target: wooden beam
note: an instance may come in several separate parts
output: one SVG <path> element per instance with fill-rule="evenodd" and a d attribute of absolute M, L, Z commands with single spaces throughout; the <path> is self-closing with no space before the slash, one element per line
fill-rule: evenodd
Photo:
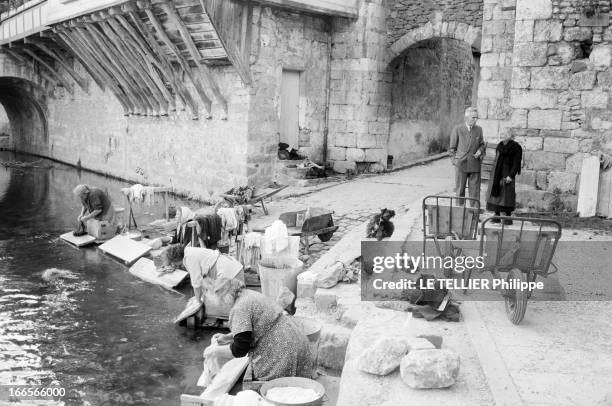
<path fill-rule="evenodd" d="M 131 35 L 139 44 L 141 49 L 146 53 L 148 57 L 157 69 L 166 79 L 183 105 L 183 109 L 190 108 L 194 119 L 198 118 L 198 107 L 197 105 L 174 70 L 161 49 L 151 34 L 137 16 L 132 5 L 126 5 L 125 7 L 131 6 L 130 9 L 125 9 L 129 16 L 133 21 L 134 27 L 130 24 L 124 16 L 120 14 L 115 14 L 113 8 L 109 11 L 124 29 L 128 31 Z"/>
<path fill-rule="evenodd" d="M 82 21 L 86 23 L 81 26 L 77 26 L 77 30 L 80 29 L 85 33 L 89 34 L 91 39 L 100 49 L 114 67 L 115 71 L 118 75 L 118 79 L 123 81 L 123 85 L 131 90 L 136 99 L 138 99 L 148 115 L 159 116 L 159 106 L 157 106 L 151 101 L 146 93 L 146 90 L 141 87 L 136 79 L 136 76 L 127 63 L 109 42 L 107 38 L 99 30 L 95 24 L 90 24 L 89 21 Z"/>
<path fill-rule="evenodd" d="M 175 98 L 167 88 L 164 82 L 166 80 L 171 83 L 172 78 L 165 78 L 162 67 L 151 54 L 147 53 L 146 46 L 143 48 L 142 44 L 135 40 L 132 34 L 125 29 L 114 17 L 103 11 L 100 15 L 112 28 L 119 37 L 123 38 L 126 42 L 137 54 L 140 58 L 140 62 L 148 71 L 150 76 L 161 93 L 163 98 L 167 101 L 170 111 L 175 111 L 176 107 Z"/>
<path fill-rule="evenodd" d="M 228 58 L 237 71 L 245 85 L 250 85 L 252 81 L 248 59 L 245 60 L 245 56 L 241 53 L 239 48 L 236 46 L 235 41 L 229 34 L 231 30 L 235 30 L 234 24 L 230 22 L 224 21 L 223 14 L 224 8 L 234 4 L 229 0 L 198 0 L 203 10 L 208 16 L 219 37 L 219 39 L 228 56 Z M 246 12 L 253 12 L 249 4 L 241 6 L 246 8 Z M 248 54 L 246 58 L 250 58 Z"/>
<path fill-rule="evenodd" d="M 2 50 L 15 59 L 21 63 L 27 66 L 31 66 L 32 70 L 36 71 L 33 61 L 29 61 L 26 57 L 22 55 L 17 52 L 17 48 L 9 48 L 12 45 L 10 43 L 8 47 L 3 47 Z M 38 69 L 38 73 L 43 79 L 52 84 L 53 87 L 57 86 L 58 82 L 57 80 L 48 74 Z"/>
<path fill-rule="evenodd" d="M 24 38 L 24 44 L 30 44 L 37 48 L 50 57 L 66 71 L 79 85 L 84 91 L 88 92 L 88 85 L 87 81 L 78 74 L 74 70 L 59 54 L 53 51 L 49 48 L 43 43 L 39 41 L 35 40 L 31 38 Z"/>
<path fill-rule="evenodd" d="M 68 30 L 64 31 L 54 28 L 57 35 L 73 50 L 74 54 L 81 58 L 86 66 L 90 68 L 90 75 L 93 71 L 94 80 L 97 76 L 98 85 L 103 91 L 107 85 L 115 95 L 124 108 L 125 114 L 130 115 L 135 113 L 136 107 L 132 102 L 126 92 L 119 88 L 114 79 L 101 65 L 101 61 L 97 57 L 88 47 L 87 45 L 81 42 L 77 35 Z"/>
<path fill-rule="evenodd" d="M 169 19 L 178 29 L 185 45 L 196 65 L 203 74 L 205 80 L 215 96 L 217 100 L 222 107 L 226 115 L 228 107 L 226 99 L 221 93 L 209 69 L 205 64 L 201 63 L 202 57 L 196 45 L 193 40 L 187 27 L 178 14 L 174 5 L 165 1 L 159 4 L 159 5 L 166 14 Z"/>
<path fill-rule="evenodd" d="M 127 4 L 122 6 L 122 10 L 128 13 L 129 16 L 141 37 L 145 39 L 145 43 L 151 48 L 152 53 L 157 55 L 160 62 L 165 68 L 165 72 L 172 80 L 177 95 L 185 107 L 189 107 L 192 112 L 193 119 L 198 119 L 198 105 L 185 86 L 184 82 L 173 68 L 170 62 L 167 58 L 163 50 L 153 35 L 138 16 L 136 10 L 132 4 Z M 126 29 L 131 26 L 125 18 L 120 15 L 116 15 L 117 19 Z"/>
<path fill-rule="evenodd" d="M 21 51 L 30 57 L 41 65 L 46 69 L 54 76 L 55 76 L 62 85 L 72 96 L 74 93 L 73 87 L 69 80 L 68 80 L 62 75 L 52 66 L 49 64 L 41 57 L 31 50 L 25 47 L 20 47 Z"/>
<path fill-rule="evenodd" d="M 168 115 L 169 104 L 148 73 L 147 65 L 141 65 L 138 57 L 138 53 L 132 53 L 129 49 L 130 46 L 127 41 L 117 34 L 107 22 L 98 17 L 92 16 L 93 20 L 98 22 L 98 26 L 106 37 L 114 44 L 116 52 L 132 70 L 132 74 L 134 74 L 142 79 L 145 89 L 154 98 L 160 109 L 161 115 Z"/>
<path fill-rule="evenodd" d="M 357 18 L 359 13 L 359 6 L 357 0 L 353 0 L 349 6 L 348 1 L 338 1 L 330 2 L 326 0 L 255 0 L 265 6 L 270 6 L 288 9 L 291 11 L 298 11 L 342 17 L 353 18 Z"/>
<path fill-rule="evenodd" d="M 128 82 L 129 79 L 126 80 L 121 70 L 116 67 L 116 63 L 113 59 L 105 50 L 102 44 L 98 43 L 90 32 L 84 27 L 77 27 L 74 22 L 71 31 L 83 44 L 85 44 L 88 48 L 96 57 L 96 59 L 114 80 L 116 80 L 120 87 L 135 107 L 134 113 L 138 115 L 147 115 L 147 107 L 143 100 L 136 94 Z"/>
<path fill-rule="evenodd" d="M 70 42 L 70 43 L 65 39 L 58 33 L 54 34 L 57 36 L 55 38 L 48 35 L 43 35 L 43 32 L 41 32 L 41 37 L 53 38 L 56 43 L 62 45 L 63 43 L 63 48 L 67 49 L 74 57 L 78 59 L 81 64 L 87 71 L 92 78 L 96 83 L 99 88 L 103 91 L 105 91 L 107 86 L 101 76 L 94 68 L 81 51 L 77 48 Z"/>
<path fill-rule="evenodd" d="M 99 72 L 103 75 L 108 86 L 115 90 L 116 94 L 121 94 L 126 102 L 128 103 L 130 114 L 141 114 L 141 108 L 138 102 L 134 100 L 128 89 L 123 88 L 121 84 L 115 76 L 108 66 L 108 63 L 96 47 L 92 47 L 90 42 L 83 38 L 79 32 L 75 30 L 65 30 L 66 34 L 76 43 L 86 52 L 91 55 L 90 58 L 97 67 Z"/>
<path fill-rule="evenodd" d="M 188 63 L 184 58 L 179 50 L 170 39 L 158 19 L 152 11 L 149 4 L 145 4 L 139 1 L 137 4 L 144 7 L 144 10 L 149 20 L 153 26 L 157 34 L 164 43 L 175 55 L 179 63 L 194 85 L 204 105 L 207 112 L 207 118 L 211 118 L 212 107 L 212 103 L 198 79 L 194 74 Z"/>

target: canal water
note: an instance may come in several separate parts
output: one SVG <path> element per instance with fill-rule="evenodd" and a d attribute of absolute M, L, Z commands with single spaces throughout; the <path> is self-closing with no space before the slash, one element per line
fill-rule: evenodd
<path fill-rule="evenodd" d="M 185 291 L 184 296 L 141 281 L 129 274 L 126 267 L 103 255 L 95 248 L 77 249 L 58 239 L 59 235 L 74 228 L 80 205 L 71 192 L 75 185 L 85 183 L 107 189 L 116 205 L 126 205 L 118 190 L 129 184 L 49 161 L 0 151 L 0 162 L 15 161 L 35 161 L 35 165 L 53 167 L 43 168 L 0 167 L 0 384 L 18 384 L 57 385 L 66 389 L 67 395 L 59 405 L 178 405 L 181 393 L 197 394 L 202 390 L 194 386 L 202 370 L 202 352 L 209 342 L 212 331 L 195 332 L 173 324 L 173 318 L 182 311 L 191 292 Z M 136 209 L 137 223 L 144 224 L 163 216 L 163 208 L 159 205 Z M 49 267 L 73 272 L 73 277 L 46 281 L 40 276 Z M 177 207 L 185 203 L 176 200 Z"/>

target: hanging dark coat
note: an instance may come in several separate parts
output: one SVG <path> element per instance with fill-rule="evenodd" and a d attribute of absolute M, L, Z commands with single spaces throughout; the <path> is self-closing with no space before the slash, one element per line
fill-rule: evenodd
<path fill-rule="evenodd" d="M 509 140 L 507 143 L 501 142 L 496 146 L 496 157 L 494 162 L 492 175 L 488 185 L 487 198 L 487 210 L 495 212 L 508 211 L 514 210 L 516 203 L 515 177 L 521 172 L 522 152 L 522 146 L 513 140 Z M 513 181 L 508 183 L 504 180 L 509 176 Z"/>

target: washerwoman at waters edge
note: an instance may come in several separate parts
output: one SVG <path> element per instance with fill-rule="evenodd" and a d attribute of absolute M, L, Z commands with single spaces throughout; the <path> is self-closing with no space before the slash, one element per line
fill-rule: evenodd
<path fill-rule="evenodd" d="M 292 317 L 285 314 L 282 308 L 261 293 L 246 289 L 243 283 L 236 279 L 229 280 L 222 277 L 215 282 L 215 293 L 223 298 L 226 303 L 231 305 L 229 321 L 231 334 L 218 334 L 213 337 L 219 345 L 208 347 L 204 353 L 204 357 L 239 358 L 249 354 L 250 362 L 246 377 L 261 381 L 267 381 L 282 377 L 312 377 L 314 364 L 308 340 L 301 327 Z"/>
<path fill-rule="evenodd" d="M 496 147 L 496 156 L 493 168 L 492 177 L 488 185 L 487 198 L 487 210 L 494 212 L 497 217 L 503 212 L 506 216 L 510 216 L 514 210 L 516 205 L 516 198 L 515 177 L 521 172 L 522 152 L 522 147 L 517 142 L 513 140 L 513 136 L 510 132 Z M 505 220 L 505 224 L 512 224 L 512 220 Z M 493 222 L 499 223 L 500 219 L 494 219 Z"/>

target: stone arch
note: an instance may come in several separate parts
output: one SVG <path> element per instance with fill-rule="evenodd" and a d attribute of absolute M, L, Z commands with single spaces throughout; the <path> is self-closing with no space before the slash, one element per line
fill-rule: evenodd
<path fill-rule="evenodd" d="M 10 135 L 8 147 L 16 151 L 46 156 L 49 154 L 48 119 L 47 99 L 53 95 L 55 84 L 39 75 L 34 65 L 20 62 L 5 54 L 0 54 L 0 101 L 7 115 L 10 126 Z"/>
<path fill-rule="evenodd" d="M 388 151 L 394 151 L 393 165 L 401 166 L 428 155 L 446 151 L 452 127 L 461 121 L 465 107 L 475 104 L 475 92 L 479 78 L 479 63 L 480 29 L 464 23 L 438 21 L 434 23 L 429 23 L 408 32 L 392 45 L 388 53 L 388 69 L 391 74 L 390 126 L 388 142 Z"/>
<path fill-rule="evenodd" d="M 441 21 L 439 19 L 433 22 L 430 21 L 426 24 L 409 31 L 392 44 L 389 49 L 389 61 L 393 60 L 411 46 L 425 40 L 439 38 L 447 38 L 456 39 L 467 43 L 478 52 L 480 52 L 481 38 L 481 28 L 470 25 L 465 23 L 453 21 Z"/>

